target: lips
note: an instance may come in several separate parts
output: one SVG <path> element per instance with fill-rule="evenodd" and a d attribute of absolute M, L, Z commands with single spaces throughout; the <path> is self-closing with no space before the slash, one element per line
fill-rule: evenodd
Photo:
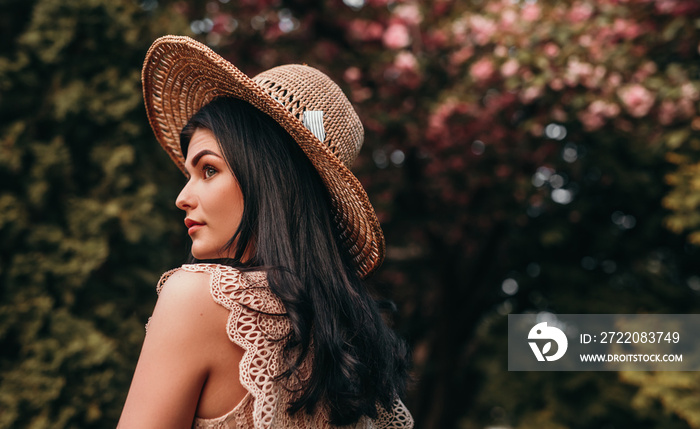
<path fill-rule="evenodd" d="M 184 222 L 186 226 L 188 229 L 188 234 L 191 234 L 190 235 L 200 228 L 205 225 L 204 223 L 193 220 L 189 218 L 186 218 Z"/>

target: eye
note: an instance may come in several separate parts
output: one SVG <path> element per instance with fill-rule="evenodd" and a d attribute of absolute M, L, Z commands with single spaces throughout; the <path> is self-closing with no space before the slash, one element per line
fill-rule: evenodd
<path fill-rule="evenodd" d="M 203 174 L 205 179 L 207 179 L 213 177 L 218 171 L 213 167 L 209 165 L 205 165 L 202 170 L 203 170 Z"/>

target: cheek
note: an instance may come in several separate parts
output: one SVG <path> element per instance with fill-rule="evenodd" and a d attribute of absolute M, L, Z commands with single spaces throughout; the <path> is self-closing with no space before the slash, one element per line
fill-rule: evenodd
<path fill-rule="evenodd" d="M 222 229 L 228 231 L 235 231 L 237 229 L 241 219 L 243 210 L 243 199 L 239 188 L 235 182 L 223 184 L 209 195 L 210 205 L 210 214 L 222 223 Z"/>
<path fill-rule="evenodd" d="M 244 208 L 242 195 L 241 197 L 240 192 L 239 190 L 229 202 L 228 215 L 233 219 L 235 219 L 235 223 L 237 228 L 241 220 Z"/>

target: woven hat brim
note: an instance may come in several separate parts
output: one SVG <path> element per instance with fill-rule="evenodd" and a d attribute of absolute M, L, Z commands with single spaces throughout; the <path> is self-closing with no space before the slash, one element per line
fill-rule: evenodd
<path fill-rule="evenodd" d="M 181 152 L 179 138 L 180 132 L 189 119 L 202 107 L 218 96 L 234 97 L 246 101 L 271 117 L 284 128 L 299 145 L 317 170 L 330 195 L 335 222 L 341 234 L 340 240 L 355 262 L 359 275 L 364 278 L 375 271 L 383 260 L 385 251 L 384 237 L 374 210 L 364 189 L 352 172 L 289 111 L 271 97 L 255 82 L 208 47 L 188 37 L 176 36 L 165 36 L 156 40 L 147 53 L 142 72 L 143 91 L 148 118 L 157 140 L 166 151 L 177 166 L 184 172 L 185 160 Z"/>

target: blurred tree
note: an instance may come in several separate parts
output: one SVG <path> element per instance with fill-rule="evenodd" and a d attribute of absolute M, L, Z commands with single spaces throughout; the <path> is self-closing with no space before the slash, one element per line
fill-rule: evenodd
<path fill-rule="evenodd" d="M 81 0 L 25 0 L 0 3 L 0 89 L 0 355 L 0 428 L 115 427 L 143 337 L 143 324 L 156 300 L 152 290 L 160 272 L 181 260 L 187 248 L 183 242 L 172 242 L 177 224 L 166 208 L 172 205 L 180 181 L 153 141 L 140 94 L 140 67 L 151 40 L 164 32 L 182 32 L 188 25 L 179 15 L 163 9 L 150 13 L 133 1 Z"/>

